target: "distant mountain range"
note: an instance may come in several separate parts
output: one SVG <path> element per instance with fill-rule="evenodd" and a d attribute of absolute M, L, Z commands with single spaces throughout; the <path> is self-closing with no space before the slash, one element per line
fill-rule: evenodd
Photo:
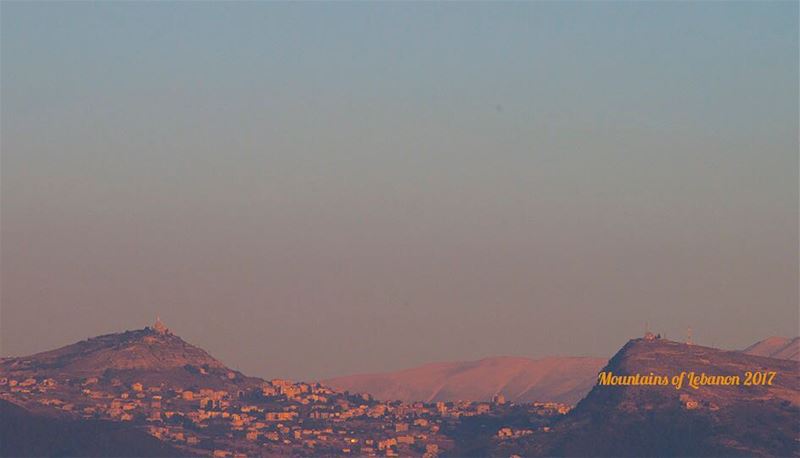
<path fill-rule="evenodd" d="M 800 361 L 800 337 L 790 338 L 774 336 L 758 342 L 746 348 L 743 352 L 747 354 L 783 359 L 788 359 Z"/>
<path fill-rule="evenodd" d="M 394 372 L 363 374 L 332 378 L 322 382 L 338 390 L 370 393 L 378 399 L 411 401 L 427 401 L 489 400 L 497 393 L 503 394 L 507 400 L 517 402 L 550 401 L 574 404 L 588 394 L 596 382 L 598 373 L 608 360 L 604 358 L 582 357 L 550 357 L 539 359 L 500 356 L 475 361 L 431 363 Z M 752 355 L 783 359 L 800 360 L 800 338 L 769 337 L 742 351 Z"/>
<path fill-rule="evenodd" d="M 745 371 L 776 371 L 772 386 L 700 386 L 697 390 L 685 385 L 680 389 L 669 386 L 595 386 L 576 408 L 547 434 L 535 435 L 503 444 L 491 453 L 507 455 L 514 453 L 530 456 L 800 456 L 800 375 L 797 362 L 662 340 L 649 341 L 637 338 L 626 344 L 609 362 L 603 370 L 618 374 L 679 374 L 683 371 L 720 375 L 739 375 L 744 379 Z"/>
<path fill-rule="evenodd" d="M 385 400 L 396 399 L 406 401 L 424 401 L 489 400 L 497 393 L 503 394 L 506 400 L 517 402 L 549 401 L 573 404 L 582 398 L 593 387 L 598 370 L 606 363 L 606 359 L 585 357 L 551 357 L 540 359 L 533 359 L 518 357 L 494 357 L 474 361 L 433 363 L 392 373 L 355 375 L 326 380 L 322 382 L 335 389 L 370 393 L 376 398 Z"/>
<path fill-rule="evenodd" d="M 546 401 L 574 404 L 588 394 L 596 382 L 598 372 L 607 362 L 606 358 L 586 357 L 549 357 L 538 359 L 501 356 L 472 361 L 431 363 L 394 372 L 352 375 L 328 379 L 320 382 L 336 390 L 370 394 L 380 400 L 423 401 L 427 402 L 464 400 L 486 401 L 501 393 L 508 401 L 519 402 Z M 95 337 L 57 349 L 25 357 L 0 359 L 0 371 L 12 374 L 32 372 L 45 376 L 52 374 L 139 380 L 143 382 L 169 380 L 180 386 L 189 386 L 198 383 L 215 388 L 238 388 L 258 385 L 261 380 L 230 369 L 203 350 L 186 342 L 166 329 L 146 328 Z M 772 336 L 754 344 L 741 351 L 747 354 L 772 358 L 800 360 L 800 337 L 790 338 Z"/>
<path fill-rule="evenodd" d="M 800 369 L 797 359 L 797 339 L 770 337 L 741 351 L 729 351 L 656 339 L 632 339 L 610 360 L 582 357 L 555 357 L 539 359 L 497 357 L 468 362 L 434 363 L 393 373 L 358 375 L 325 381 L 326 386 L 249 377 L 229 368 L 201 349 L 182 340 L 157 322 L 154 327 L 101 336 L 32 356 L 0 359 L 0 456 L 168 456 L 217 454 L 232 457 L 235 450 L 247 455 L 298 456 L 388 453 L 413 456 L 440 454 L 458 456 L 800 456 Z M 713 375 L 744 375 L 748 371 L 777 373 L 771 386 L 702 386 L 698 388 L 665 386 L 596 386 L 600 370 L 620 375 L 643 374 L 673 375 L 691 371 Z M 434 406 L 433 401 L 485 401 L 500 393 L 510 402 L 450 402 Z M 353 393 L 369 393 L 385 402 Z M 573 410 L 559 403 L 577 403 Z"/>

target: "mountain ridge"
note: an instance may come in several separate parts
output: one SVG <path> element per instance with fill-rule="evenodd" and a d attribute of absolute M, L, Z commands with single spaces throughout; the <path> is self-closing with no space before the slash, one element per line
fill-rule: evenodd
<path fill-rule="evenodd" d="M 57 348 L 27 356 L 6 358 L 0 361 L 0 372 L 18 376 L 34 372 L 42 376 L 67 376 L 80 379 L 95 378 L 115 379 L 129 381 L 134 379 L 144 382 L 170 381 L 173 385 L 188 386 L 200 384 L 216 388 L 228 386 L 251 386 L 260 383 L 261 379 L 245 376 L 241 372 L 230 369 L 203 349 L 190 344 L 157 323 L 157 326 L 101 335 Z"/>
<path fill-rule="evenodd" d="M 581 357 L 548 357 L 536 359 L 510 356 L 498 356 L 469 361 L 445 362 L 434 362 L 393 372 L 358 374 L 323 380 L 324 384 L 336 389 L 369 393 L 378 399 L 396 399 L 406 401 L 424 401 L 489 400 L 496 394 L 503 394 L 507 400 L 517 402 L 548 401 L 574 403 L 592 388 L 597 371 L 607 362 L 605 358 Z"/>
<path fill-rule="evenodd" d="M 190 364 L 207 365 L 218 368 L 225 367 L 221 362 L 212 357 L 204 350 L 188 343 L 179 337 L 169 332 L 161 333 L 148 326 L 143 329 L 126 331 L 101 335 L 70 344 L 51 350 L 41 352 L 25 357 L 7 358 L 14 360 L 36 359 L 41 364 L 48 364 L 54 368 L 89 372 L 93 370 L 92 365 L 102 365 L 106 368 L 119 369 L 163 369 Z M 170 354 L 170 350 L 182 355 Z M 111 352 L 114 357 L 109 358 Z"/>
<path fill-rule="evenodd" d="M 672 386 L 608 386 L 596 385 L 554 429 L 550 434 L 501 446 L 501 452 L 538 456 L 800 456 L 800 432 L 797 421 L 800 416 L 800 375 L 797 362 L 662 340 L 635 339 L 630 341 L 611 358 L 602 371 L 621 375 L 646 374 L 652 373 L 671 376 L 689 372 L 728 376 L 739 375 L 744 379 L 747 371 L 773 371 L 777 373 L 772 386 L 700 386 L 696 389 L 685 385 L 678 389 Z"/>
<path fill-rule="evenodd" d="M 741 351 L 747 354 L 767 357 L 800 361 L 800 337 L 789 338 L 778 336 L 772 336 L 753 344 Z"/>
<path fill-rule="evenodd" d="M 28 412 L 0 403 L 0 409 L 20 418 L 21 429 L 3 427 L 2 434 L 19 440 L 17 451 L 0 455 L 110 455 L 93 447 L 122 448 L 144 430 L 188 453 L 233 450 L 251 452 L 265 446 L 280 456 L 313 449 L 303 431 L 311 424 L 322 443 L 358 428 L 360 440 L 384 441 L 388 430 L 395 440 L 424 435 L 441 451 L 454 456 L 512 455 L 545 456 L 800 456 L 800 379 L 799 362 L 664 340 L 649 333 L 644 338 L 629 340 L 610 360 L 582 357 L 551 357 L 534 360 L 522 357 L 494 357 L 451 363 L 438 361 L 404 371 L 412 381 L 427 373 L 426 385 L 415 391 L 401 385 L 404 380 L 378 374 L 366 380 L 411 396 L 424 396 L 425 403 L 402 403 L 392 400 L 377 401 L 370 396 L 331 390 L 327 386 L 248 377 L 229 369 L 204 350 L 187 343 L 161 326 L 98 336 L 50 351 L 0 361 L 0 397 L 24 407 Z M 691 372 L 725 376 L 744 375 L 744 371 L 775 371 L 775 383 L 770 386 L 702 386 L 677 390 L 671 386 L 596 386 L 600 370 L 622 376 L 640 374 L 674 375 Z M 426 449 L 397 442 L 392 449 L 410 456 Z M 327 452 L 350 447 L 354 442 L 345 439 Z M 582 398 L 572 410 L 559 400 Z M 510 401 L 481 402 L 498 393 Z M 359 450 L 368 455 L 376 450 L 366 441 Z M 40 443 L 53 445 L 56 451 L 37 451 Z M 457 397 L 473 402 L 433 402 Z M 780 340 L 766 339 L 772 349 L 781 347 Z M 425 420 L 410 424 L 409 411 Z M 329 437 L 328 431 L 337 428 L 342 432 Z M 341 426 L 341 417 L 354 421 Z M 273 422 L 293 425 L 289 430 Z"/>

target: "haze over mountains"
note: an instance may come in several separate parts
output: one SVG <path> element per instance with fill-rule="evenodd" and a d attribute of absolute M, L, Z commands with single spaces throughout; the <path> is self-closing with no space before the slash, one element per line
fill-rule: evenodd
<path fill-rule="evenodd" d="M 340 391 L 369 394 L 380 400 L 422 401 L 426 402 L 449 401 L 487 401 L 497 394 L 502 394 L 509 401 L 518 403 L 544 401 L 574 404 L 586 396 L 595 384 L 598 372 L 607 362 L 606 358 L 586 357 L 549 357 L 538 359 L 519 357 L 500 356 L 471 361 L 430 363 L 394 372 L 350 375 L 324 380 L 323 384 Z M 95 337 L 60 348 L 25 357 L 0 359 L 0 370 L 22 373 L 34 371 L 41 375 L 99 376 L 140 379 L 144 381 L 168 379 L 182 385 L 193 384 L 195 378 L 202 375 L 203 383 L 216 388 L 235 386 L 250 386 L 258 383 L 259 379 L 246 376 L 227 367 L 204 350 L 187 343 L 158 324 L 152 328 Z M 790 338 L 772 336 L 747 347 L 742 353 L 773 358 L 800 360 L 800 337 Z"/>
<path fill-rule="evenodd" d="M 533 456 L 800 456 L 800 374 L 797 361 L 750 354 L 753 350 L 771 355 L 791 355 L 791 339 L 769 338 L 742 351 L 727 351 L 657 339 L 633 339 L 606 363 L 598 358 L 561 357 L 537 359 L 498 357 L 460 363 L 435 363 L 394 373 L 347 377 L 330 381 L 334 387 L 349 386 L 352 391 L 372 391 L 391 398 L 379 402 L 369 396 L 332 390 L 325 386 L 278 380 L 267 381 L 233 371 L 201 349 L 187 343 L 157 322 L 154 327 L 96 337 L 51 351 L 0 361 L 0 436 L 2 456 L 123 456 L 130 453 L 140 456 L 206 455 L 211 454 L 299 455 L 394 454 L 432 457 L 443 453 L 459 456 L 523 454 Z M 616 373 L 673 375 L 685 371 L 744 376 L 747 371 L 776 371 L 771 386 L 706 386 L 677 389 L 671 386 L 595 386 L 598 370 Z M 512 403 L 480 401 L 500 392 Z M 589 392 L 572 411 L 565 403 L 532 401 L 572 401 Z M 438 402 L 454 398 L 469 399 L 474 402 Z M 396 398 L 425 401 L 402 403 Z"/>
<path fill-rule="evenodd" d="M 796 361 L 800 361 L 800 337 L 790 338 L 774 336 L 758 342 L 746 348 L 743 352 L 748 354 L 783 359 L 791 359 Z"/>
<path fill-rule="evenodd" d="M 551 357 L 539 359 L 516 357 L 492 357 L 476 361 L 432 363 L 392 373 L 354 375 L 325 380 L 324 383 L 336 389 L 369 393 L 379 399 L 395 399 L 407 401 L 424 401 L 489 400 L 497 393 L 503 394 L 507 400 L 515 402 L 550 401 L 574 404 L 584 396 L 594 385 L 597 372 L 607 361 L 603 358 L 579 357 Z"/>
<path fill-rule="evenodd" d="M 417 401 L 490 400 L 496 393 L 502 393 L 508 401 L 527 402 L 543 400 L 574 404 L 588 394 L 596 382 L 597 373 L 607 363 L 607 358 L 583 357 L 550 357 L 539 359 L 500 356 L 487 358 L 475 361 L 431 363 L 394 372 L 350 375 L 329 379 L 322 382 L 336 389 L 369 393 L 379 399 L 396 399 L 410 402 Z M 783 359 L 800 359 L 800 338 L 770 337 L 750 346 L 741 352 L 758 356 Z"/>

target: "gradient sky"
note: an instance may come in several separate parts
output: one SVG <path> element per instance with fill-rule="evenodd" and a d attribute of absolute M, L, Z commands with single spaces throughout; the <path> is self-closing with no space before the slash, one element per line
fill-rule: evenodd
<path fill-rule="evenodd" d="M 472 359 L 494 355 L 611 355 L 628 339 L 642 333 L 645 321 L 671 338 L 682 339 L 690 324 L 699 343 L 739 349 L 767 336 L 798 334 L 798 2 L 450 3 L 1 3 L 2 297 L 0 355 L 30 354 L 103 333 L 145 327 L 158 315 L 179 335 L 250 375 L 306 379 L 400 368 L 436 360 Z"/>

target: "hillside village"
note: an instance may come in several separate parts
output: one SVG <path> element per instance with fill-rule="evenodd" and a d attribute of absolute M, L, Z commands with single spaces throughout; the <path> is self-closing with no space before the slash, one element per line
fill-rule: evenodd
<path fill-rule="evenodd" d="M 194 367 L 189 365 L 179 370 L 193 374 L 186 385 L 181 377 L 167 377 L 159 381 L 156 373 L 131 371 L 103 371 L 98 375 L 78 376 L 69 372 L 38 369 L 33 361 L 5 361 L 0 374 L 0 397 L 29 409 L 86 419 L 103 419 L 129 423 L 192 454 L 220 457 L 279 455 L 435 456 L 454 449 L 454 439 L 466 418 L 494 419 L 497 426 L 490 433 L 496 442 L 537 434 L 547 434 L 551 420 L 567 413 L 571 406 L 555 403 L 516 404 L 507 402 L 500 393 L 490 402 L 459 402 L 413 403 L 377 401 L 367 394 L 340 393 L 320 384 L 300 383 L 278 379 L 253 383 L 252 379 L 246 380 L 238 372 L 205 366 Z M 158 321 L 155 326 L 147 329 L 144 339 L 150 342 L 170 332 Z M 505 417 L 523 418 L 522 426 L 501 423 Z M 216 377 L 224 379 L 226 388 L 222 388 Z"/>
<path fill-rule="evenodd" d="M 158 321 L 153 327 L 91 338 L 65 347 L 26 357 L 0 359 L 0 398 L 35 414 L 83 422 L 98 420 L 123 427 L 188 456 L 239 458 L 249 456 L 413 456 L 417 457 L 509 455 L 549 456 L 571 454 L 588 455 L 598 446 L 604 455 L 617 456 L 633 449 L 646 457 L 664 449 L 675 455 L 724 455 L 746 449 L 756 451 L 755 455 L 797 455 L 796 432 L 798 378 L 796 362 L 670 341 L 648 331 L 643 338 L 631 340 L 611 359 L 604 370 L 620 374 L 675 374 L 688 367 L 710 374 L 721 373 L 736 374 L 757 367 L 779 374 L 769 387 L 703 386 L 678 390 L 670 386 L 596 386 L 573 410 L 570 405 L 551 402 L 508 402 L 500 389 L 490 401 L 421 402 L 381 401 L 367 394 L 335 390 L 323 384 L 249 377 L 227 367 L 200 348 L 187 344 Z M 772 419 L 770 424 L 750 423 L 750 418 Z M 644 431 L 645 436 L 629 435 L 627 431 Z M 664 433 L 673 438 L 658 442 Z"/>

